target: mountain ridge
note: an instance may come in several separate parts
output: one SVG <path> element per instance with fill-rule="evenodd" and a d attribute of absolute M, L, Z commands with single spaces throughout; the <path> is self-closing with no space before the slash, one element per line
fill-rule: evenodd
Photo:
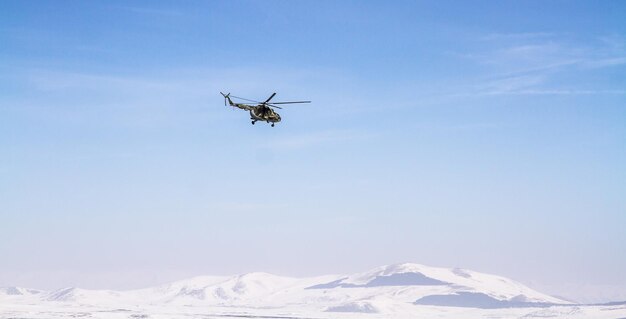
<path fill-rule="evenodd" d="M 401 263 L 377 267 L 363 272 L 346 275 L 330 275 L 300 278 L 288 277 L 261 272 L 254 272 L 231 276 L 199 276 L 152 287 L 124 291 L 106 290 L 92 290 L 77 288 L 65 288 L 47 292 L 41 291 L 35 294 L 3 294 L 4 299 L 87 304 L 99 305 L 106 304 L 131 304 L 144 303 L 154 305 L 201 305 L 235 307 L 264 307 L 307 306 L 330 312 L 342 312 L 385 313 L 400 309 L 426 305 L 479 308 L 536 307 L 547 307 L 553 305 L 573 305 L 571 302 L 544 294 L 508 278 L 464 269 L 432 267 L 413 263 Z M 22 288 L 16 288 L 9 291 L 29 291 Z"/>

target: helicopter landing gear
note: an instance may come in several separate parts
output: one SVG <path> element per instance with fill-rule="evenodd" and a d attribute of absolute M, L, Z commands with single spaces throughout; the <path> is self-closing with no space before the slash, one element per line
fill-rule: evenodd
<path fill-rule="evenodd" d="M 251 121 L 251 124 L 254 125 L 256 121 L 252 120 L 254 121 Z"/>
<path fill-rule="evenodd" d="M 275 126 L 273 122 L 271 125 L 271 127 L 274 127 Z"/>

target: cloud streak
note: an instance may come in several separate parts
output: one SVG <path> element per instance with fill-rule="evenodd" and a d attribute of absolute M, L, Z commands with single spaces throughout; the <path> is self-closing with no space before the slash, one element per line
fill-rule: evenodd
<path fill-rule="evenodd" d="M 371 137 L 371 134 L 349 130 L 328 130 L 326 131 L 320 131 L 302 134 L 294 136 L 289 136 L 280 138 L 267 143 L 263 147 L 276 150 L 293 149 L 299 149 L 333 144 L 347 142 Z"/>
<path fill-rule="evenodd" d="M 513 95 L 616 95 L 626 94 L 621 88 L 599 87 L 597 81 L 586 83 L 585 78 L 591 78 L 591 73 L 602 68 L 620 67 L 626 63 L 626 51 L 623 46 L 617 45 L 615 38 L 610 38 L 611 42 L 601 41 L 604 45 L 592 47 L 578 44 L 574 41 L 568 40 L 568 36 L 545 32 L 538 33 L 506 34 L 491 34 L 478 38 L 483 41 L 488 41 L 493 45 L 481 52 L 469 52 L 460 56 L 486 68 L 481 80 L 473 86 L 471 95 L 480 96 Z"/>

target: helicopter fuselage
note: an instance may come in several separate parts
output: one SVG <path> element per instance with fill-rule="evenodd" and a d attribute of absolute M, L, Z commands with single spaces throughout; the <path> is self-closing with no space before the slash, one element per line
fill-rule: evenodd
<path fill-rule="evenodd" d="M 251 118 L 251 119 L 255 121 L 262 121 L 274 123 L 282 121 L 281 120 L 281 118 L 279 114 L 270 108 L 268 107 L 258 106 L 253 108 L 249 110 Z"/>

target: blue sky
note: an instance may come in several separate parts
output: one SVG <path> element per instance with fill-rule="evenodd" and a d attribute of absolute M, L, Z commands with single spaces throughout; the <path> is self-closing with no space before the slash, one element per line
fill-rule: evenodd
<path fill-rule="evenodd" d="M 238 1 L 219 2 L 119 1 L 5 1 L 0 3 L 0 221 L 0 285 L 36 285 L 42 288 L 76 285 L 91 288 L 128 288 L 199 274 L 228 274 L 262 270 L 291 276 L 361 271 L 379 265 L 405 261 L 490 272 L 539 285 L 617 285 L 626 297 L 626 231 L 626 16 L 624 2 L 536 1 L 434 2 Z M 278 91 L 277 100 L 311 99 L 311 105 L 294 105 L 279 111 L 284 120 L 275 127 L 250 124 L 247 114 L 224 107 L 219 90 L 258 100 Z"/>

